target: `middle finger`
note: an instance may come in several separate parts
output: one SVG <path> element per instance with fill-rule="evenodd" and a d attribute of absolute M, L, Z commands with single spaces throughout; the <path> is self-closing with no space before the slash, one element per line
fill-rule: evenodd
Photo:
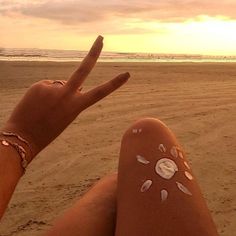
<path fill-rule="evenodd" d="M 103 44 L 103 38 L 102 36 L 98 36 L 98 37 L 94 43 L 88 54 L 81 63 L 81 64 L 77 70 L 73 73 L 71 77 L 68 81 L 66 85 L 71 89 L 69 90 L 75 91 L 81 86 L 84 81 L 95 65 L 99 57 L 102 50 Z"/>

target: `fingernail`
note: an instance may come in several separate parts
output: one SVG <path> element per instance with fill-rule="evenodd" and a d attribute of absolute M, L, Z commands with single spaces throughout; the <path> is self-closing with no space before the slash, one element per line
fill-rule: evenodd
<path fill-rule="evenodd" d="M 100 35 L 96 38 L 98 39 L 96 40 L 103 41 L 104 37 Z"/>
<path fill-rule="evenodd" d="M 123 74 L 126 78 L 130 78 L 130 74 L 131 73 L 127 72 Z"/>
<path fill-rule="evenodd" d="M 126 82 L 130 77 L 130 75 L 127 71 L 127 73 L 121 74 L 120 77 L 120 81 Z"/>

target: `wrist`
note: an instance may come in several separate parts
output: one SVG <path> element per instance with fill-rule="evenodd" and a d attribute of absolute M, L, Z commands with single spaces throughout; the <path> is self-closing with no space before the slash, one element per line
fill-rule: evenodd
<path fill-rule="evenodd" d="M 1 176 L 4 176 L 9 175 L 9 179 L 12 176 L 14 179 L 14 176 L 18 176 L 19 179 L 24 173 L 24 169 L 22 167 L 21 163 L 21 159 L 19 156 L 19 155 L 13 147 L 9 145 L 8 147 L 5 146 L 0 143 L 0 148 L 1 152 L 0 161 L 1 164 L 0 167 Z M 1 140 L 0 142 L 2 142 Z"/>

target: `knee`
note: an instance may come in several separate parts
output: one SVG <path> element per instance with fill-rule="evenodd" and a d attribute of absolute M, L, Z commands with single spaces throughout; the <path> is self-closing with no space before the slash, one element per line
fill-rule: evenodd
<path fill-rule="evenodd" d="M 143 127 L 144 131 L 145 129 L 150 130 L 150 129 L 161 130 L 166 129 L 167 127 L 162 121 L 156 118 L 153 118 L 150 117 L 146 118 L 142 118 L 136 121 L 132 126 L 138 126 Z"/>
<path fill-rule="evenodd" d="M 153 118 L 142 118 L 133 123 L 126 131 L 123 136 L 123 140 L 132 136 L 135 135 L 143 134 L 142 136 L 144 137 L 148 135 L 151 136 L 153 135 L 151 134 L 159 135 L 157 134 L 161 135 L 161 134 L 169 132 L 169 130 L 167 126 L 161 121 L 159 119 Z"/>

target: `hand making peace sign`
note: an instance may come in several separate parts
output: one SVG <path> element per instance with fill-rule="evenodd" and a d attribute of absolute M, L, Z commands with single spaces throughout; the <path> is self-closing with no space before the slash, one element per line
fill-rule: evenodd
<path fill-rule="evenodd" d="M 17 106 L 15 108 L 9 119 L 2 130 L 5 131 L 15 132 L 28 140 L 32 150 L 32 155 L 31 160 L 44 148 L 56 138 L 82 111 L 105 97 L 117 89 L 125 83 L 130 76 L 129 73 L 121 74 L 106 83 L 94 88 L 91 90 L 83 93 L 80 88 L 83 83 L 95 65 L 103 47 L 103 37 L 99 36 L 94 43 L 91 49 L 80 65 L 79 67 L 67 81 L 59 81 L 43 80 L 36 83 L 31 86 Z"/>

